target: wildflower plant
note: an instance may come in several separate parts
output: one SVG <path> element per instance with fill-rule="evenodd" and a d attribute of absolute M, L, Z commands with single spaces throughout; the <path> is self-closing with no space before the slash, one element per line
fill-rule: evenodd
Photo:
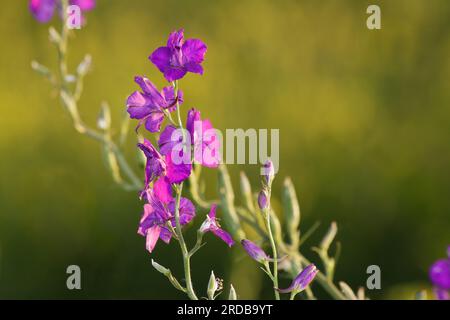
<path fill-rule="evenodd" d="M 145 248 L 151 254 L 162 243 L 178 242 L 184 273 L 182 282 L 166 267 L 151 258 L 151 263 L 155 270 L 164 275 L 175 288 L 186 293 L 191 300 L 205 296 L 214 300 L 223 289 L 223 282 L 211 272 L 206 292 L 200 295 L 191 276 L 191 259 L 204 244 L 205 235 L 212 234 L 227 247 L 239 244 L 243 249 L 267 275 L 272 284 L 274 299 L 280 299 L 287 293 L 293 300 L 300 292 L 303 298 L 316 299 L 310 284 L 316 280 L 333 299 L 351 299 L 355 296 L 349 286 L 341 282 L 341 290 L 334 284 L 334 275 L 339 247 L 335 256 L 329 253 L 337 233 L 337 224 L 333 223 L 319 246 L 315 248 L 324 268 L 323 273 L 303 255 L 303 244 L 317 228 L 317 223 L 304 234 L 300 233 L 301 212 L 295 189 L 290 177 L 285 179 L 282 187 L 283 225 L 271 205 L 272 183 L 276 177 L 273 163 L 268 159 L 261 168 L 262 180 L 259 192 L 254 193 L 245 173 L 241 172 L 240 181 L 242 204 L 236 205 L 234 190 L 226 165 L 221 162 L 221 146 L 219 137 L 210 120 L 202 118 L 200 110 L 185 106 L 181 85 L 189 73 L 200 75 L 204 73 L 203 63 L 207 50 L 206 44 L 200 39 L 185 39 L 183 29 L 172 32 L 165 44 L 155 49 L 147 58 L 169 83 L 159 90 L 146 76 L 138 75 L 134 79 L 139 88 L 128 96 L 125 103 L 124 117 L 120 125 L 118 138 L 113 139 L 109 106 L 105 102 L 101 106 L 96 128 L 89 126 L 82 120 L 78 105 L 83 89 L 83 79 L 90 70 L 91 58 L 87 55 L 74 72 L 69 71 L 67 64 L 68 41 L 71 31 L 65 22 L 68 5 L 79 5 L 82 12 L 95 8 L 95 1 L 41 0 L 30 0 L 30 11 L 39 22 L 47 23 L 57 11 L 62 18 L 60 32 L 50 26 L 49 33 L 51 42 L 56 48 L 59 68 L 56 73 L 38 62 L 32 62 L 33 69 L 46 78 L 57 89 L 62 105 L 70 116 L 76 131 L 98 142 L 102 145 L 113 180 L 125 190 L 138 191 L 139 198 L 144 202 L 141 219 L 137 223 L 137 233 L 145 238 Z M 130 119 L 136 120 L 137 147 L 145 158 L 145 168 L 140 178 L 122 152 L 129 125 Z M 218 171 L 218 199 L 209 201 L 199 189 L 202 166 Z M 196 242 L 190 246 L 185 239 L 185 227 L 195 219 L 200 220 Z M 230 283 L 227 298 L 236 301 L 240 293 Z M 291 283 L 285 290 L 280 284 L 280 272 L 291 279 Z M 246 234 L 251 229 L 259 238 L 250 240 Z M 182 117 L 182 108 L 186 108 L 186 118 Z M 364 299 L 364 293 L 357 296 Z"/>

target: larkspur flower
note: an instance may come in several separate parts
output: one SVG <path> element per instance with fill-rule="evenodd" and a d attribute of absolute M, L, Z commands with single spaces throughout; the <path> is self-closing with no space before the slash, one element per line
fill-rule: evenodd
<path fill-rule="evenodd" d="M 234 241 L 229 233 L 222 229 L 216 218 L 216 209 L 217 207 L 214 203 L 211 207 L 210 211 L 200 228 L 200 232 L 204 233 L 208 232 L 212 232 L 215 235 L 222 240 L 230 247 L 234 244 Z"/>
<path fill-rule="evenodd" d="M 207 167 L 216 168 L 220 165 L 220 141 L 216 131 L 208 119 L 202 120 L 199 111 L 193 108 L 188 113 L 186 122 L 187 138 L 187 144 L 190 144 L 192 153 L 194 153 L 193 158 L 195 162 Z M 161 154 L 166 155 L 170 154 L 176 146 L 181 146 L 183 139 L 180 129 L 168 124 L 162 132 L 158 141 Z M 182 151 L 180 157 L 183 158 Z M 176 150 L 182 150 L 181 147 Z"/>
<path fill-rule="evenodd" d="M 182 28 L 180 30 L 172 32 L 169 36 L 166 46 L 157 48 L 149 57 L 150 61 L 163 73 L 165 78 L 170 82 L 183 78 L 187 72 L 203 74 L 203 68 L 201 64 L 204 60 L 204 58 L 207 48 L 205 44 L 200 39 L 190 39 L 184 40 L 184 32 Z"/>
<path fill-rule="evenodd" d="M 193 147 L 194 156 L 194 160 L 204 166 L 214 168 L 218 167 L 220 162 L 220 141 L 217 132 L 212 125 L 208 118 L 203 120 L 202 121 L 200 111 L 193 108 L 188 111 L 186 124 L 186 128 L 190 134 Z"/>
<path fill-rule="evenodd" d="M 146 158 L 145 175 L 145 186 L 144 190 L 148 189 L 149 184 L 157 179 L 162 190 L 169 188 L 170 184 L 179 183 L 188 178 L 191 172 L 192 165 L 189 163 L 176 164 L 172 161 L 170 153 L 165 156 L 161 155 L 151 143 L 151 142 L 145 139 L 143 143 L 139 143 L 138 147 L 143 151 Z"/>
<path fill-rule="evenodd" d="M 257 245 L 251 241 L 246 239 L 240 240 L 242 245 L 251 258 L 260 263 L 264 263 L 268 261 L 272 261 L 274 259 L 272 259 Z"/>
<path fill-rule="evenodd" d="M 29 6 L 30 10 L 35 19 L 42 23 L 48 23 L 53 17 L 56 10 L 61 11 L 61 0 L 29 0 Z M 95 0 L 70 0 L 68 5 L 75 5 L 79 6 L 81 11 L 83 12 L 92 10 L 95 6 L 96 2 Z"/>
<path fill-rule="evenodd" d="M 429 271 L 429 275 L 430 279 L 434 286 L 434 291 L 438 300 L 449 300 L 450 296 L 449 291 L 450 293 L 450 246 L 448 246 L 447 251 L 447 255 L 448 255 L 447 259 L 440 259 L 435 262 L 431 267 Z"/>
<path fill-rule="evenodd" d="M 299 273 L 288 288 L 284 289 L 281 289 L 277 288 L 275 289 L 281 293 L 288 293 L 292 292 L 292 293 L 296 294 L 302 291 L 312 282 L 319 270 L 316 268 L 314 264 L 310 264 Z"/>
<path fill-rule="evenodd" d="M 151 254 L 158 240 L 160 239 L 166 243 L 170 242 L 172 234 L 167 225 L 169 222 L 174 228 L 176 227 L 175 214 L 175 199 L 173 198 L 167 203 L 154 194 L 152 190 L 148 190 L 146 196 L 148 203 L 144 205 L 144 212 L 139 224 L 138 233 L 139 234 L 146 237 L 146 248 Z M 180 217 L 180 225 L 186 225 L 195 217 L 195 207 L 187 198 L 181 198 L 180 201 L 179 213 Z"/>
<path fill-rule="evenodd" d="M 171 112 L 175 110 L 177 103 L 181 104 L 183 101 L 183 92 L 179 89 L 176 97 L 173 86 L 164 87 L 161 92 L 157 90 L 156 86 L 149 80 L 145 77 L 137 76 L 134 81 L 141 87 L 142 92 L 136 91 L 129 96 L 127 100 L 127 110 L 131 118 L 140 120 L 136 129 L 137 129 L 144 123 L 147 130 L 151 132 L 159 132 L 160 128 L 165 116 L 164 112 Z"/>

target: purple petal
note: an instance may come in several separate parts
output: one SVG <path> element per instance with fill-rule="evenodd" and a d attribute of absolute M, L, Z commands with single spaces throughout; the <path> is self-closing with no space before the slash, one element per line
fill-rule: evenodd
<path fill-rule="evenodd" d="M 185 64 L 199 64 L 203 62 L 207 49 L 206 45 L 200 40 L 198 39 L 187 39 L 183 45 L 182 49 L 184 61 Z"/>
<path fill-rule="evenodd" d="M 315 277 L 318 272 L 318 270 L 315 266 L 314 264 L 310 264 L 299 273 L 295 279 L 294 279 L 289 287 L 285 289 L 276 289 L 281 293 L 286 293 L 293 292 L 293 291 L 297 293 L 303 291 L 312 281 Z"/>
<path fill-rule="evenodd" d="M 201 116 L 200 111 L 199 111 L 194 108 L 193 108 L 188 111 L 186 124 L 186 128 L 189 132 L 191 136 L 191 141 L 194 142 L 194 137 L 195 123 L 199 121 L 201 121 Z"/>
<path fill-rule="evenodd" d="M 204 69 L 203 71 L 203 67 L 199 64 L 195 63 L 186 63 L 184 66 L 188 72 L 194 73 L 198 74 L 203 75 Z"/>
<path fill-rule="evenodd" d="M 192 167 L 191 163 L 187 163 L 175 164 L 172 160 L 171 152 L 165 156 L 166 162 L 166 175 L 169 180 L 170 183 L 180 183 L 186 179 L 190 176 Z"/>
<path fill-rule="evenodd" d="M 165 165 L 159 153 L 153 146 L 150 141 L 144 139 L 143 143 L 138 144 L 138 147 L 143 151 L 146 158 L 146 167 L 145 174 L 146 172 L 145 183 L 145 187 L 147 188 L 149 183 L 157 177 L 161 176 L 165 169 Z"/>
<path fill-rule="evenodd" d="M 194 218 L 195 214 L 195 207 L 192 203 L 191 201 L 186 198 L 182 197 L 180 200 L 179 214 L 180 216 L 180 225 L 184 225 L 188 223 Z M 174 217 L 175 213 L 176 200 L 174 200 L 168 204 L 168 209 Z M 175 227 L 175 218 L 172 219 L 172 223 Z"/>
<path fill-rule="evenodd" d="M 181 143 L 183 138 L 182 135 L 174 134 L 174 132 L 179 129 L 172 125 L 169 125 L 165 127 L 165 128 L 162 132 L 159 138 L 158 143 L 160 150 L 160 151 L 162 155 L 166 155 L 170 153 L 176 144 Z M 177 137 L 178 135 L 179 139 L 175 141 L 173 139 Z"/>
<path fill-rule="evenodd" d="M 152 110 L 153 109 L 149 107 L 149 100 L 143 95 L 139 92 L 135 91 L 128 97 L 127 102 L 127 112 L 129 113 L 130 117 L 130 118 L 137 119 L 141 119 L 147 116 Z"/>
<path fill-rule="evenodd" d="M 153 112 L 146 118 L 145 123 L 145 127 L 148 131 L 153 133 L 158 132 L 159 132 L 163 121 L 164 121 L 164 114 L 161 112 Z"/>
<path fill-rule="evenodd" d="M 38 20 L 40 22 L 45 23 L 51 20 L 53 16 L 56 6 L 56 1 L 54 0 L 31 0 L 29 3 L 29 8 L 31 12 L 37 21 Z"/>
<path fill-rule="evenodd" d="M 450 290 L 450 259 L 443 259 L 436 261 L 431 267 L 429 272 L 429 276 L 434 285 L 442 289 L 449 290 Z"/>
<path fill-rule="evenodd" d="M 187 70 L 183 67 L 175 67 L 169 66 L 163 71 L 162 71 L 167 81 L 172 82 L 179 79 L 183 78 L 187 72 Z"/>
<path fill-rule="evenodd" d="M 135 82 L 140 86 L 143 91 L 151 101 L 152 102 L 154 106 L 159 106 L 159 107 L 163 106 L 165 102 L 163 97 L 154 84 L 148 79 L 144 77 L 136 76 L 135 78 Z"/>
<path fill-rule="evenodd" d="M 96 4 L 95 0 L 70 0 L 70 5 L 75 5 L 79 6 L 82 11 L 89 11 L 95 8 L 95 4 Z"/>
<path fill-rule="evenodd" d="M 162 202 L 167 204 L 168 203 L 173 200 L 172 191 L 172 189 L 167 177 L 160 177 L 160 178 L 156 180 L 153 186 L 153 191 L 156 197 Z"/>
<path fill-rule="evenodd" d="M 234 241 L 229 233 L 220 228 L 215 229 L 211 230 L 211 232 L 221 239 L 230 247 L 233 245 L 234 245 Z"/>
<path fill-rule="evenodd" d="M 159 238 L 161 231 L 161 227 L 156 225 L 152 227 L 147 230 L 146 239 L 146 249 L 151 253 L 153 250 Z"/>
<path fill-rule="evenodd" d="M 172 233 L 165 227 L 161 227 L 161 231 L 159 237 L 159 238 L 167 244 L 169 244 L 172 236 Z"/>
<path fill-rule="evenodd" d="M 152 225 L 152 221 L 148 218 L 153 214 L 153 209 L 151 205 L 149 204 L 145 204 L 144 207 L 144 212 L 141 218 L 138 230 L 138 234 L 145 236 L 146 233 L 148 228 Z"/>
<path fill-rule="evenodd" d="M 241 242 L 245 250 L 250 256 L 253 259 L 261 263 L 262 263 L 269 260 L 270 259 L 268 256 L 261 248 L 251 241 L 244 238 Z"/>
<path fill-rule="evenodd" d="M 160 70 L 160 72 L 164 73 L 166 69 L 170 68 L 171 51 L 169 47 L 160 47 L 154 51 L 149 58 L 152 63 Z"/>
<path fill-rule="evenodd" d="M 167 47 L 169 47 L 175 49 L 179 49 L 183 46 L 184 40 L 184 31 L 185 30 L 181 29 L 180 30 L 172 32 L 169 36 L 167 43 Z"/>

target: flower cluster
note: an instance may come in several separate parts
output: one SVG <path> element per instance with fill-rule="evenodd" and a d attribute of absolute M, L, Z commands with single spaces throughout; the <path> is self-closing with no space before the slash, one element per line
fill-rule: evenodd
<path fill-rule="evenodd" d="M 134 78 L 141 90 L 133 92 L 128 98 L 126 104 L 130 118 L 139 120 L 136 131 L 142 124 L 149 133 L 159 133 L 156 147 L 147 139 L 137 145 L 146 157 L 144 188 L 141 192 L 141 196 L 146 202 L 143 215 L 138 228 L 138 233 L 146 238 L 146 247 L 149 252 L 153 250 L 159 238 L 168 244 L 172 236 L 176 236 L 177 218 L 178 213 L 179 227 L 188 224 L 195 216 L 195 207 L 190 200 L 181 196 L 181 185 L 191 174 L 194 163 L 213 168 L 218 167 L 220 159 L 219 155 L 220 143 L 215 130 L 209 120 L 202 120 L 200 112 L 193 108 L 188 111 L 185 126 L 183 128 L 179 109 L 183 102 L 183 92 L 178 89 L 178 80 L 185 76 L 187 72 L 203 73 L 202 63 L 206 52 L 206 46 L 201 40 L 193 39 L 184 40 L 183 30 L 172 32 L 167 42 L 167 46 L 156 49 L 149 58 L 164 75 L 167 80 L 172 83 L 160 90 L 146 77 L 138 76 Z M 216 205 L 212 205 L 211 210 L 200 229 L 201 233 L 211 232 L 231 247 L 234 243 L 232 237 L 221 228 L 216 217 Z M 178 122 L 173 121 L 172 114 L 177 110 Z M 162 129 L 165 120 L 171 122 Z"/>
<path fill-rule="evenodd" d="M 434 286 L 434 290 L 437 298 L 440 300 L 450 300 L 450 246 L 448 246 L 447 251 L 447 259 L 440 259 L 435 262 L 431 267 L 429 272 L 429 276 Z"/>
<path fill-rule="evenodd" d="M 61 0 L 30 0 L 29 5 L 30 10 L 35 19 L 42 23 L 48 23 L 53 17 L 56 10 L 61 13 L 62 7 Z M 68 5 L 77 5 L 82 12 L 89 11 L 95 8 L 96 0 L 70 0 Z"/>

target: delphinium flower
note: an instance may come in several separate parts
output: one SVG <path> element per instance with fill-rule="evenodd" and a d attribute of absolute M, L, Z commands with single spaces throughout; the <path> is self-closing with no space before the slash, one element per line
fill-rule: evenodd
<path fill-rule="evenodd" d="M 207 167 L 216 168 L 220 162 L 220 141 L 217 135 L 217 133 L 208 119 L 202 120 L 199 111 L 193 108 L 188 111 L 186 123 L 186 129 L 189 134 L 187 142 L 193 155 L 193 159 L 195 162 Z M 162 154 L 165 155 L 170 154 L 176 145 L 182 144 L 182 135 L 177 133 L 178 128 L 173 125 L 168 125 L 162 132 L 158 141 L 158 144 Z"/>
<path fill-rule="evenodd" d="M 181 90 L 179 90 L 176 97 L 173 86 L 168 86 L 159 91 L 151 81 L 144 77 L 136 76 L 135 81 L 141 88 L 143 92 L 135 91 L 127 98 L 127 110 L 131 118 L 140 120 L 137 127 L 138 128 L 144 123 L 147 130 L 151 132 L 159 132 L 162 123 L 166 114 L 176 110 L 177 103 L 180 104 L 183 102 L 183 94 Z"/>
<path fill-rule="evenodd" d="M 53 18 L 55 11 L 61 11 L 61 0 L 29 0 L 29 7 L 31 12 L 35 18 L 37 20 L 42 23 L 47 23 Z M 95 0 L 70 0 L 68 5 L 75 5 L 79 6 L 80 10 L 83 12 L 92 10 L 95 6 L 96 2 Z"/>
<path fill-rule="evenodd" d="M 437 299 L 442 300 L 450 300 L 450 246 L 448 246 L 447 251 L 447 255 L 448 255 L 447 259 L 440 259 L 435 262 L 431 267 L 429 272 L 429 276 L 434 286 L 434 289 Z"/>
<path fill-rule="evenodd" d="M 201 64 L 204 60 L 207 49 L 206 45 L 200 39 L 190 39 L 184 40 L 184 32 L 182 28 L 180 30 L 172 32 L 169 36 L 166 46 L 157 48 L 150 56 L 149 58 L 154 65 L 163 73 L 165 78 L 170 82 L 183 78 L 187 72 L 203 74 L 203 68 Z"/>
<path fill-rule="evenodd" d="M 315 266 L 314 264 L 310 264 L 299 273 L 288 288 L 284 289 L 275 288 L 281 293 L 291 293 L 291 298 L 292 300 L 295 296 L 295 295 L 303 291 L 313 280 L 318 272 L 318 270 Z"/>
<path fill-rule="evenodd" d="M 168 203 L 166 199 L 162 199 L 155 195 L 152 190 L 148 190 L 146 198 L 148 203 L 144 205 L 144 212 L 139 225 L 138 232 L 141 235 L 146 237 L 146 248 L 151 254 L 159 238 L 160 239 L 168 244 L 172 236 L 170 228 L 171 225 L 174 229 L 176 226 L 174 214 L 175 214 L 175 200 L 173 197 Z M 190 222 L 195 217 L 195 207 L 187 198 L 181 198 L 179 210 L 180 218 L 180 224 L 184 225 Z"/>
<path fill-rule="evenodd" d="M 200 232 L 204 233 L 209 232 L 213 233 L 215 235 L 222 240 L 230 247 L 234 244 L 234 241 L 229 233 L 222 229 L 216 217 L 216 209 L 217 207 L 214 203 L 211 207 L 210 211 L 200 228 Z"/>
<path fill-rule="evenodd" d="M 191 172 L 191 163 L 185 163 L 175 164 L 172 160 L 170 153 L 164 156 L 160 154 L 152 144 L 145 138 L 143 143 L 139 143 L 138 146 L 143 152 L 146 158 L 145 175 L 145 186 L 144 190 L 148 188 L 150 183 L 158 179 L 158 181 L 162 179 L 166 181 L 170 184 L 179 183 L 188 178 Z"/>

